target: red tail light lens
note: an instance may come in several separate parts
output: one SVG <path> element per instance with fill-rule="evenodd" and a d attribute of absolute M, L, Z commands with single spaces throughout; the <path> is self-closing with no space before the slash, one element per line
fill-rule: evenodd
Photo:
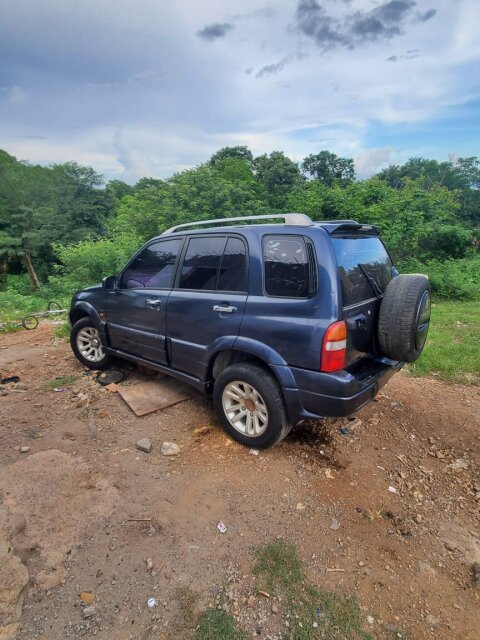
<path fill-rule="evenodd" d="M 326 372 L 334 372 L 339 371 L 345 368 L 346 358 L 347 332 L 345 321 L 338 321 L 329 326 L 324 335 L 322 347 L 321 362 L 321 371 Z"/>

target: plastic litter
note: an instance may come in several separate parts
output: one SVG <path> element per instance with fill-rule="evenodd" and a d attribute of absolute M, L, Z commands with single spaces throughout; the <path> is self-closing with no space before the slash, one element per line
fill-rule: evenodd
<path fill-rule="evenodd" d="M 388 488 L 388 491 L 395 494 L 398 493 L 396 488 L 395 487 L 390 485 Z"/>
<path fill-rule="evenodd" d="M 221 521 L 220 520 L 217 524 L 217 528 L 219 531 L 219 532 L 223 534 L 227 532 L 227 528 L 225 524 Z"/>
<path fill-rule="evenodd" d="M 64 387 L 57 387 L 52 390 L 55 392 L 62 392 L 66 390 L 66 388 Z"/>
<path fill-rule="evenodd" d="M 254 455 L 258 456 L 260 452 L 258 451 L 260 450 L 254 449 L 252 449 L 254 448 L 250 449 L 250 453 L 253 455 Z"/>
<path fill-rule="evenodd" d="M 342 435 L 350 435 L 351 433 L 350 429 L 347 427 L 341 427 L 340 430 L 339 430 Z"/>
<path fill-rule="evenodd" d="M 332 518 L 332 522 L 330 526 L 330 529 L 334 530 L 338 530 L 340 527 L 340 525 L 338 521 L 334 518 Z"/>
<path fill-rule="evenodd" d="M 147 606 L 151 609 L 155 608 L 157 604 L 157 600 L 155 598 L 151 597 L 152 598 L 149 598 L 147 602 Z"/>

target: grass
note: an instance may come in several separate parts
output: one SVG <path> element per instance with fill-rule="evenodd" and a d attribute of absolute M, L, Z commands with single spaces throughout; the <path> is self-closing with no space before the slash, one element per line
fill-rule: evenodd
<path fill-rule="evenodd" d="M 69 323 L 65 321 L 55 327 L 54 333 L 55 337 L 56 337 L 62 340 L 69 341 L 70 337 L 71 328 Z"/>
<path fill-rule="evenodd" d="M 70 386 L 76 382 L 81 376 L 74 374 L 69 375 L 57 377 L 43 384 L 42 388 L 46 390 L 53 390 L 54 388 L 61 387 Z"/>
<path fill-rule="evenodd" d="M 431 323 L 425 349 L 418 361 L 408 366 L 408 371 L 415 376 L 422 376 L 434 374 L 442 379 L 453 382 L 472 384 L 480 384 L 480 301 L 467 302 L 439 301 L 434 303 L 432 311 Z"/>
<path fill-rule="evenodd" d="M 229 614 L 221 610 L 215 609 L 211 609 L 202 613 L 198 621 L 198 625 L 192 637 L 192 640 L 247 640 L 247 635 L 242 631 L 238 629 L 235 619 Z"/>
<path fill-rule="evenodd" d="M 253 571 L 254 575 L 259 579 L 259 588 L 268 592 L 274 595 L 279 591 L 292 591 L 303 579 L 303 573 L 301 564 L 298 558 L 295 546 L 281 540 L 272 543 L 260 548 L 255 551 L 256 561 Z"/>
<path fill-rule="evenodd" d="M 252 572 L 257 576 L 260 589 L 268 590 L 272 594 L 281 595 L 290 625 L 284 636 L 285 640 L 314 640 L 320 638 L 324 640 L 373 640 L 372 636 L 363 630 L 363 616 L 356 599 L 353 595 L 319 590 L 308 584 L 305 579 L 295 546 L 280 540 L 266 545 L 256 550 L 256 562 Z"/>

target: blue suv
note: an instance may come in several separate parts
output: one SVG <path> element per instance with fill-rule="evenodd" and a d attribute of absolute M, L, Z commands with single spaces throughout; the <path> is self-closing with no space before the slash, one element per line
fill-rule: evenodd
<path fill-rule="evenodd" d="M 72 351 L 81 363 L 93 369 L 103 369 L 116 357 L 143 364 L 179 379 L 212 396 L 215 408 L 224 429 L 242 444 L 265 449 L 283 440 L 292 426 L 305 419 L 351 415 L 373 399 L 381 387 L 405 363 L 417 359 L 425 344 L 430 318 L 430 286 L 425 275 L 398 275 L 376 227 L 349 220 L 317 222 L 302 214 L 292 214 L 222 219 L 178 225 L 146 243 L 118 275 L 105 277 L 103 283 L 75 293 L 70 310 Z"/>

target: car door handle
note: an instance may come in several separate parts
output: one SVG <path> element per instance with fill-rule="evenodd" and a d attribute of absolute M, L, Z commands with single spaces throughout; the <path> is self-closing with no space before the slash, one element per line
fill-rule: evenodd
<path fill-rule="evenodd" d="M 150 299 L 146 299 L 145 302 L 146 306 L 147 306 L 153 309 L 158 308 L 161 304 L 162 303 L 161 299 L 152 298 Z"/>
<path fill-rule="evenodd" d="M 225 313 L 231 314 L 237 311 L 237 308 L 233 306 L 227 305 L 226 306 L 222 305 L 215 305 L 211 308 L 214 312 Z"/>

